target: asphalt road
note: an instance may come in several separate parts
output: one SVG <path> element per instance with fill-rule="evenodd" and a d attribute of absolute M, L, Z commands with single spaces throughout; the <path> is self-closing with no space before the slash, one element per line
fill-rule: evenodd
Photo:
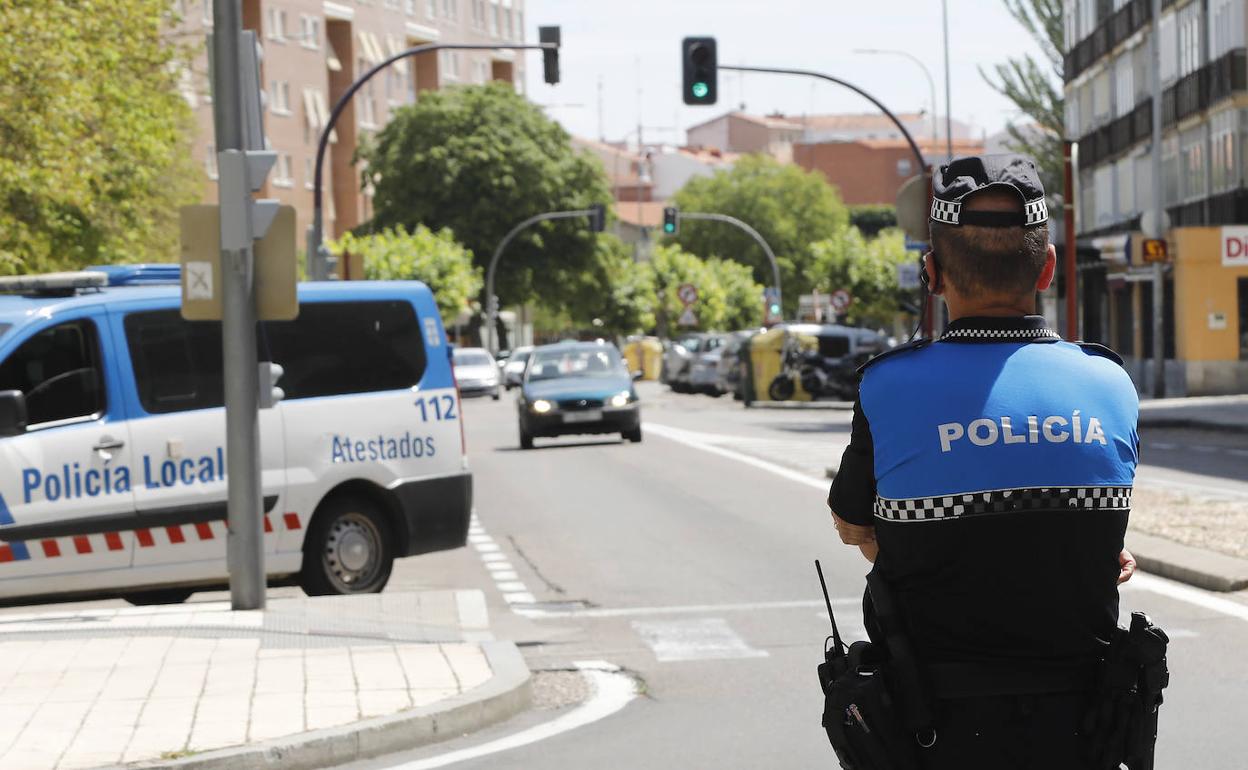
<path fill-rule="evenodd" d="M 404 561 L 396 569 L 392 587 L 475 587 L 487 591 L 496 635 L 517 641 L 534 671 L 567 669 L 579 661 L 600 660 L 622 666 L 640 679 L 643 695 L 604 719 L 523 747 L 453 764 L 458 768 L 734 768 L 835 766 L 819 724 L 821 701 L 815 673 L 828 627 L 812 560 L 822 558 L 843 634 L 861 639 L 859 604 L 867 563 L 837 540 L 824 505 L 823 469 L 837 459 L 848 437 L 849 411 L 746 410 L 728 399 L 674 395 L 648 385 L 642 392 L 646 438 L 640 446 L 606 439 L 539 440 L 537 450 L 519 452 L 512 399 L 470 401 L 464 410 L 480 528 L 472 548 Z M 1141 574 L 1123 592 L 1124 610 L 1144 608 L 1171 633 L 1171 684 L 1163 711 L 1157 768 L 1243 769 L 1248 755 L 1248 660 L 1248 595 L 1215 595 Z M 1181 430 L 1147 432 L 1140 483 L 1197 485 L 1231 497 L 1248 496 L 1248 440 Z M 533 712 L 478 735 L 352 767 L 396 769 L 419 759 L 434 767 L 437 757 L 523 731 L 559 713 Z M 500 574 L 498 560 L 514 567 Z"/>

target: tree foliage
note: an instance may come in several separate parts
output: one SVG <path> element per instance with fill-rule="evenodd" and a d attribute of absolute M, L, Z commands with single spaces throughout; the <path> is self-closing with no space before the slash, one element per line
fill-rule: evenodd
<path fill-rule="evenodd" d="M 436 233 L 421 224 L 409 232 L 401 225 L 372 234 L 359 235 L 348 233 L 328 246 L 338 256 L 348 253 L 361 255 L 365 277 L 370 280 L 420 280 L 432 289 L 444 322 L 450 325 L 461 312 L 469 309 L 471 300 L 479 295 L 483 282 L 481 269 L 473 264 L 473 254 L 456 241 L 452 231 L 444 229 Z"/>
<path fill-rule="evenodd" d="M 1007 144 L 1011 149 L 1032 156 L 1039 165 L 1044 186 L 1051 194 L 1061 190 L 1063 163 L 1062 140 L 1065 133 L 1064 120 L 1064 96 L 1061 88 L 1063 68 L 1062 54 L 1064 37 L 1062 0 L 1003 0 L 1009 12 L 1027 31 L 1040 46 L 1045 61 L 1039 61 L 1033 56 L 1011 57 L 1005 63 L 992 66 L 995 77 L 980 68 L 981 74 L 991 87 L 1009 99 L 1032 123 L 1021 125 L 1011 124 L 1006 128 L 1011 138 Z"/>
<path fill-rule="evenodd" d="M 818 291 L 826 293 L 842 289 L 848 290 L 854 299 L 846 315 L 849 322 L 874 327 L 890 328 L 902 302 L 913 302 L 914 291 L 904 291 L 898 287 L 897 266 L 914 259 L 914 255 L 905 249 L 903 235 L 898 229 L 885 230 L 878 237 L 867 239 L 854 227 L 843 227 L 834 235 L 811 246 L 820 277 L 815 287 Z"/>
<path fill-rule="evenodd" d="M 450 227 L 484 270 L 499 242 L 514 225 L 537 213 L 585 208 L 610 198 L 606 176 L 600 164 L 572 148 L 568 134 L 504 82 L 425 93 L 416 104 L 400 109 L 389 124 L 359 154 L 369 162 L 365 172 L 375 184 L 375 216 L 365 229 L 378 230 L 403 225 L 410 229 L 421 223 L 436 229 Z M 541 223 L 516 236 L 499 265 L 495 289 L 503 304 L 535 299 L 563 309 L 576 302 L 582 274 L 595 270 L 596 242 L 582 218 Z"/>
<path fill-rule="evenodd" d="M 857 228 L 864 236 L 871 237 L 878 235 L 880 231 L 897 226 L 896 207 L 890 204 L 863 204 L 850 207 L 850 223 Z"/>
<path fill-rule="evenodd" d="M 791 313 L 796 307 L 798 294 L 810 292 L 817 277 L 809 244 L 830 237 L 849 224 L 849 214 L 838 193 L 819 173 L 780 163 L 768 156 L 744 156 L 730 169 L 710 176 L 691 179 L 673 198 L 682 211 L 719 213 L 733 216 L 756 228 L 776 254 L 783 283 L 785 308 Z M 684 220 L 675 241 L 685 250 L 704 258 L 717 257 L 743 262 L 751 267 L 754 280 L 768 284 L 772 283 L 772 272 L 765 255 L 755 241 L 737 228 L 721 223 Z"/>
<path fill-rule="evenodd" d="M 703 259 L 672 244 L 656 247 L 651 261 L 636 265 L 649 273 L 649 283 L 653 290 L 654 315 L 659 326 L 666 326 L 669 333 L 673 332 L 684 307 L 677 293 L 681 284 L 690 283 L 698 289 L 698 298 L 692 308 L 698 320 L 697 330 L 729 330 L 757 326 L 761 323 L 763 286 L 755 281 L 750 266 L 733 261 L 714 257 Z"/>
<path fill-rule="evenodd" d="M 100 262 L 151 260 L 167 261 L 177 255 L 177 208 L 195 199 L 197 178 L 189 159 L 190 109 L 176 87 L 184 53 L 162 41 L 161 34 L 170 22 L 168 0 L 113 0 L 87 3 L 76 0 L 6 0 L 0 3 L 0 194 L 0 273 L 10 274 L 72 268 Z"/>

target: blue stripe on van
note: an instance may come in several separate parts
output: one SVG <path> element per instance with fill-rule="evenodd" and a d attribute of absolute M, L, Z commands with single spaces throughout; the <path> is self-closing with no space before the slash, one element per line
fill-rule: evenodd
<path fill-rule="evenodd" d="M 29 552 L 25 542 L 18 541 L 9 543 L 10 549 L 13 559 L 17 561 L 26 560 L 30 559 Z M 10 525 L 16 523 L 4 499 L 2 494 L 0 494 L 0 525 Z"/>

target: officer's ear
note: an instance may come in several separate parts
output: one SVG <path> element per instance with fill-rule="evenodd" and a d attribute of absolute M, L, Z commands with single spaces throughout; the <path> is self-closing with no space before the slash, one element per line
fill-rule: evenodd
<path fill-rule="evenodd" d="M 1056 252 L 1054 244 L 1050 243 L 1047 247 L 1045 263 L 1036 284 L 1036 291 L 1042 292 L 1048 289 L 1054 279 L 1056 263 Z"/>
<path fill-rule="evenodd" d="M 934 253 L 930 251 L 924 256 L 923 277 L 923 282 L 931 295 L 937 296 L 943 294 L 943 287 L 941 279 L 939 263 Z"/>

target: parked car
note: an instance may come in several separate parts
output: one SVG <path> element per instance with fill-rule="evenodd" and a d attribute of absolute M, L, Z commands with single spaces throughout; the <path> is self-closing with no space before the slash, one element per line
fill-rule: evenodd
<path fill-rule="evenodd" d="M 178 265 L 126 265 L 75 273 L 0 279 L 0 333 L 0 584 L 0 598 L 117 593 L 135 604 L 180 602 L 197 590 L 218 588 L 227 582 L 226 480 L 221 325 L 184 320 Z M 259 411 L 265 566 L 270 581 L 296 580 L 309 594 L 349 594 L 382 591 L 395 558 L 465 546 L 472 499 L 446 336 L 433 292 L 419 281 L 300 283 L 298 318 L 258 323 L 260 355 L 282 367 L 282 399 Z"/>
<path fill-rule="evenodd" d="M 668 385 L 676 392 L 691 392 L 694 388 L 691 380 L 693 365 L 699 355 L 710 352 L 722 345 L 723 337 L 722 333 L 712 333 L 700 332 L 687 334 L 672 341 L 664 354 L 660 376 L 660 381 Z"/>
<path fill-rule="evenodd" d="M 514 349 L 510 354 L 506 362 L 501 364 L 502 381 L 504 388 L 508 390 L 521 384 L 525 368 L 533 350 L 533 346 L 522 346 Z"/>
<path fill-rule="evenodd" d="M 489 395 L 497 401 L 500 397 L 498 366 L 489 352 L 483 348 L 457 348 L 453 350 L 452 358 L 456 380 L 462 396 L 478 396 Z"/>
<path fill-rule="evenodd" d="M 525 373 L 517 403 L 520 447 L 531 450 L 535 438 L 577 434 L 620 433 L 627 441 L 640 442 L 642 437 L 638 399 L 632 376 L 614 345 L 598 342 L 564 342 L 535 348 Z"/>
<path fill-rule="evenodd" d="M 704 393 L 717 397 L 724 393 L 719 386 L 719 365 L 724 348 L 731 340 L 730 334 L 712 333 L 703 336 L 696 352 L 692 353 L 689 365 L 686 369 L 687 374 L 677 379 L 690 391 Z"/>

